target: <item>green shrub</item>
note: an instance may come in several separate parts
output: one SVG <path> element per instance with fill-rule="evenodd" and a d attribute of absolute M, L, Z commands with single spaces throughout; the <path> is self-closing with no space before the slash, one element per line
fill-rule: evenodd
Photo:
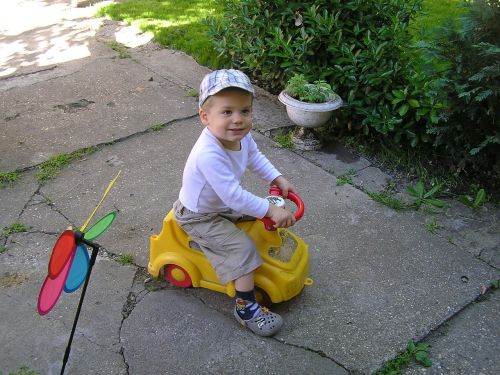
<path fill-rule="evenodd" d="M 493 190 L 497 189 L 500 167 L 499 136 L 500 34 L 499 0 L 484 0 L 464 1 L 454 14 L 465 14 L 465 21 L 451 20 L 436 43 L 432 42 L 436 34 L 427 34 L 421 43 L 415 43 L 415 29 L 410 33 L 412 19 L 420 14 L 422 0 L 392 0 L 388 1 L 368 0 L 314 0 L 304 1 L 227 0 L 224 16 L 208 19 L 210 37 L 221 58 L 231 61 L 232 66 L 246 71 L 258 85 L 276 94 L 284 88 L 289 78 L 300 73 L 309 81 L 325 80 L 341 97 L 345 104 L 321 131 L 325 141 L 346 130 L 393 145 L 403 151 L 410 145 L 431 159 L 440 160 L 431 165 L 439 165 L 456 179 L 467 177 Z"/>
<path fill-rule="evenodd" d="M 444 113 L 444 121 L 440 124 L 427 128 L 427 132 L 434 138 L 434 146 L 445 150 L 454 160 L 456 169 L 469 171 L 491 172 L 490 178 L 497 178 L 500 170 L 500 154 L 498 145 L 500 144 L 500 0 L 475 0 L 469 4 L 469 10 L 458 29 L 453 24 L 442 28 L 434 44 L 428 50 L 446 63 L 444 71 L 439 73 L 445 78 L 443 88 L 446 93 L 448 104 Z"/>
<path fill-rule="evenodd" d="M 415 115 L 419 108 L 432 108 L 425 113 L 421 111 L 419 116 L 431 115 L 433 102 L 421 103 L 420 96 L 423 86 L 415 96 L 407 78 L 413 75 L 410 54 L 403 53 L 412 40 L 408 28 L 409 22 L 421 7 L 421 0 L 364 1 L 360 0 L 343 1 L 339 0 L 298 2 L 294 1 L 228 0 L 224 17 L 209 20 L 209 32 L 217 51 L 223 56 L 231 59 L 233 66 L 248 72 L 257 84 L 276 93 L 284 87 L 288 79 L 297 73 L 302 74 L 310 81 L 326 80 L 347 104 L 339 113 L 340 123 L 359 128 L 366 134 L 373 130 L 382 134 L 408 137 L 414 144 L 418 143 L 418 136 L 402 118 Z M 402 100 L 393 105 L 394 92 L 406 92 Z M 420 84 L 424 86 L 427 78 L 420 76 Z"/>

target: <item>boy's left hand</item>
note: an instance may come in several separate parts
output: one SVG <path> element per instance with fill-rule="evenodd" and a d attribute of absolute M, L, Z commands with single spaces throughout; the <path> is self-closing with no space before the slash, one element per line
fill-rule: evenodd
<path fill-rule="evenodd" d="M 278 187 L 282 192 L 284 198 L 288 197 L 288 192 L 291 191 L 296 193 L 295 187 L 287 180 L 282 176 L 279 176 L 273 180 L 270 185 L 274 185 Z"/>

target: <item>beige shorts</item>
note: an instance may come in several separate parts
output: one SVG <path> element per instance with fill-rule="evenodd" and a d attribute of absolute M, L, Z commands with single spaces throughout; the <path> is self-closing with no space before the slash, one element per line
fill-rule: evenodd
<path fill-rule="evenodd" d="M 257 251 L 254 241 L 243 231 L 234 224 L 239 221 L 255 220 L 255 218 L 249 216 L 238 214 L 231 210 L 220 213 L 196 213 L 184 207 L 178 199 L 173 206 L 176 221 L 183 229 L 200 247 L 214 268 L 222 284 L 225 284 L 253 271 L 263 263 Z"/>

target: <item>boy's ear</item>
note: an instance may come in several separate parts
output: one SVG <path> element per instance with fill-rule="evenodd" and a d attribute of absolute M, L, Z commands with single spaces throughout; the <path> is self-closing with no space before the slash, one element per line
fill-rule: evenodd
<path fill-rule="evenodd" d="M 200 119 L 204 125 L 208 125 L 208 119 L 207 112 L 202 108 L 200 108 L 199 111 L 199 115 Z"/>

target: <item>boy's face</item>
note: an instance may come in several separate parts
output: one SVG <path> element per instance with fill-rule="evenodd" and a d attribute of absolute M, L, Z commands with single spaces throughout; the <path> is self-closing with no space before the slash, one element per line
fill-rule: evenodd
<path fill-rule="evenodd" d="M 225 148 L 232 150 L 240 150 L 240 141 L 245 135 L 249 133 L 252 127 L 252 95 L 242 90 L 227 89 L 223 90 L 209 98 L 202 107 L 199 112 L 200 118 L 203 124 L 206 125 L 213 135 L 222 143 Z"/>

